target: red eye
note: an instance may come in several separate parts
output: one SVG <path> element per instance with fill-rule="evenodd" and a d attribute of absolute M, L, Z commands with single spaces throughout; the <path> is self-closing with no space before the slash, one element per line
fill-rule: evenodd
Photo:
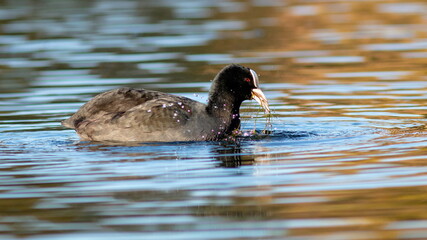
<path fill-rule="evenodd" d="M 251 82 L 251 79 L 247 78 L 246 78 L 243 80 L 249 83 Z"/>

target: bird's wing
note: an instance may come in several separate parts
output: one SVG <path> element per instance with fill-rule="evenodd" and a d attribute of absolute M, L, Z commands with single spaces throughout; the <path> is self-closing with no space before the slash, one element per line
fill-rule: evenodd
<path fill-rule="evenodd" d="M 122 128 L 127 128 L 138 129 L 138 131 L 148 133 L 168 130 L 170 128 L 178 128 L 185 125 L 192 116 L 193 114 L 193 109 L 191 104 L 187 104 L 193 100 L 182 97 L 168 95 L 168 96 L 156 98 L 134 107 L 123 113 L 118 113 L 111 116 L 110 124 Z"/>
<path fill-rule="evenodd" d="M 121 88 L 99 94 L 81 107 L 77 112 L 67 119 L 62 122 L 63 125 L 70 128 L 76 128 L 84 121 L 89 119 L 94 120 L 100 119 L 106 115 L 117 114 L 123 114 L 131 109 L 158 98 L 166 96 L 173 96 L 161 92 L 142 89 Z M 176 96 L 177 98 L 181 97 Z"/>
<path fill-rule="evenodd" d="M 113 141 L 150 141 L 169 140 L 173 141 L 177 139 L 187 140 L 187 130 L 190 126 L 186 125 L 193 113 L 190 107 L 192 105 L 174 101 L 178 99 L 185 101 L 191 99 L 182 98 L 175 96 L 169 95 L 165 98 L 157 98 L 143 103 L 130 109 L 125 112 L 105 113 L 104 115 L 97 115 L 97 118 L 88 118 L 79 123 L 75 129 L 82 139 L 89 140 L 102 141 L 106 140 Z"/>
<path fill-rule="evenodd" d="M 206 107 L 205 105 L 191 99 L 150 90 L 122 88 L 100 94 L 81 107 L 76 113 L 67 120 L 63 121 L 63 125 L 75 129 L 82 139 L 93 140 L 141 140 L 143 136 L 151 140 L 172 138 L 173 139 L 185 139 L 185 131 L 192 126 L 186 126 L 189 119 L 197 112 Z"/>

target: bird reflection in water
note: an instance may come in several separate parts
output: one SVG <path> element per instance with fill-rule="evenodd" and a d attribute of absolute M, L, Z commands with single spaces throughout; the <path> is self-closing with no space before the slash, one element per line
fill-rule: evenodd
<path fill-rule="evenodd" d="M 251 154 L 242 152 L 242 148 L 241 148 L 240 144 L 227 144 L 213 149 L 213 155 L 216 155 L 215 159 L 219 162 L 218 166 L 228 168 L 234 168 L 246 165 L 253 165 L 255 161 L 255 157 Z"/>

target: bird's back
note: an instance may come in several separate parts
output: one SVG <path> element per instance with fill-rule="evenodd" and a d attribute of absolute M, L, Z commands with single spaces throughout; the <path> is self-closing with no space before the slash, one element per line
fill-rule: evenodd
<path fill-rule="evenodd" d="M 203 140 L 198 138 L 205 135 L 199 135 L 207 131 L 215 125 L 206 114 L 206 105 L 184 97 L 143 89 L 121 88 L 99 94 L 85 104 L 73 115 L 62 122 L 64 126 L 75 129 L 80 136 L 82 140 L 103 141 L 176 141 Z M 202 128 L 198 128 L 197 122 L 204 121 Z"/>

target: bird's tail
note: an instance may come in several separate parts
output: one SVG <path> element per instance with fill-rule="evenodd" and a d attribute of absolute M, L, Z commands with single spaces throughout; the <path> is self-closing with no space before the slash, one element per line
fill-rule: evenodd
<path fill-rule="evenodd" d="M 74 125 L 73 125 L 71 120 L 70 119 L 69 117 L 68 119 L 61 121 L 61 124 L 65 127 L 74 129 Z"/>

